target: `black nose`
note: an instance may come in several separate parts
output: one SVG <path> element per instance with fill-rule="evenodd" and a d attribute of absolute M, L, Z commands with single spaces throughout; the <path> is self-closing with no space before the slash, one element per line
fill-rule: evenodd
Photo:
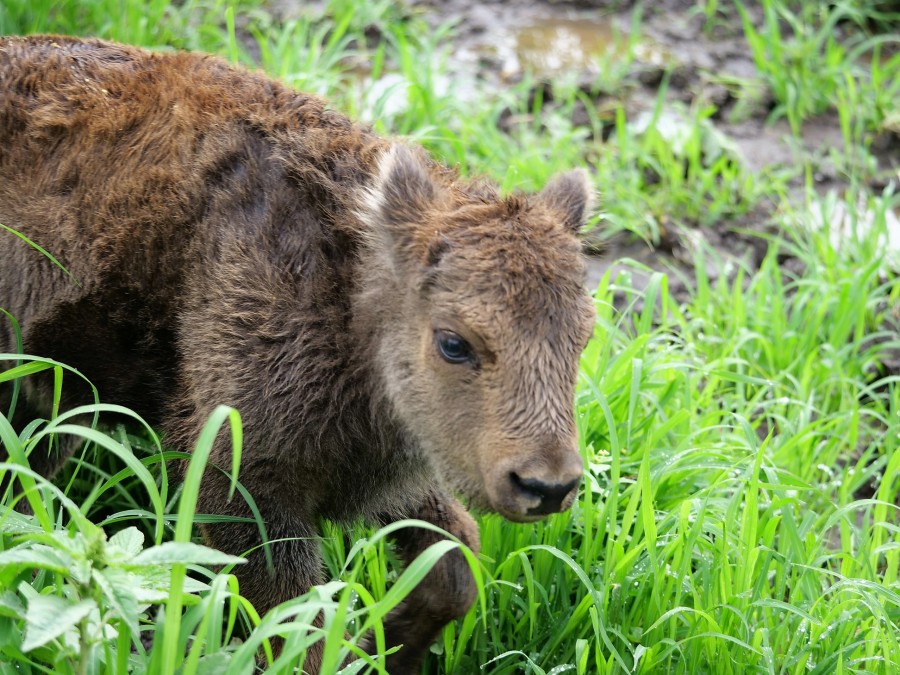
<path fill-rule="evenodd" d="M 548 483 L 536 478 L 523 478 L 514 472 L 511 472 L 510 477 L 514 485 L 530 496 L 538 496 L 542 502 L 537 506 L 528 510 L 528 515 L 546 515 L 559 512 L 563 501 L 577 485 L 580 479 L 576 478 L 564 484 L 554 483 Z"/>

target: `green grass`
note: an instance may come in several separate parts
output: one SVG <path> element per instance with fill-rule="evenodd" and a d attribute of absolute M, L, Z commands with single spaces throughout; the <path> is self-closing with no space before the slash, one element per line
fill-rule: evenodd
<path fill-rule="evenodd" d="M 900 669 L 900 385 L 880 364 L 898 344 L 898 256 L 883 245 L 890 216 L 897 208 L 896 182 L 875 193 L 865 181 L 882 171 L 869 149 L 873 135 L 895 128 L 900 64 L 878 3 L 763 2 L 763 22 L 739 24 L 762 77 L 796 134 L 812 115 L 835 112 L 845 145 L 830 151 L 848 184 L 823 196 L 814 193 L 811 164 L 760 173 L 749 172 L 715 127 L 711 106 L 671 107 L 662 84 L 648 124 L 640 125 L 624 103 L 606 120 L 589 107 L 589 125 L 572 124 L 572 111 L 590 97 L 571 83 L 554 83 L 552 101 L 535 95 L 531 78 L 497 92 L 466 93 L 448 74 L 448 27 L 434 32 L 414 13 L 390 2 L 331 1 L 321 13 L 280 22 L 258 2 L 10 2 L 0 7 L 0 33 L 51 31 L 99 35 L 146 46 L 206 49 L 261 68 L 297 87 L 316 92 L 383 132 L 407 135 L 466 174 L 488 173 L 506 189 L 537 189 L 557 170 L 589 164 L 600 194 L 603 232 L 626 231 L 654 243 L 668 226 L 717 227 L 772 202 L 768 252 L 758 270 L 699 246 L 684 296 L 669 293 L 681 270 L 663 274 L 626 261 L 622 273 L 604 275 L 596 291 L 597 332 L 582 358 L 576 403 L 587 476 L 573 510 L 530 526 L 511 526 L 496 515 L 481 515 L 482 549 L 476 565 L 483 589 L 473 611 L 446 629 L 424 665 L 428 673 L 664 673 L 893 673 Z M 193 454 L 183 483 L 169 476 L 184 455 L 163 447 L 143 425 L 101 431 L 73 424 L 73 418 L 110 409 L 100 401 L 77 411 L 58 410 L 16 435 L 0 410 L 0 441 L 9 457 L 0 473 L 18 475 L 34 516 L 21 516 L 7 493 L 0 511 L 0 673 L 249 673 L 269 637 L 286 635 L 284 654 L 268 670 L 287 673 L 315 639 L 326 640 L 326 673 L 339 664 L 452 542 L 436 546 L 404 572 L 385 541 L 390 532 L 322 525 L 325 563 L 333 581 L 261 617 L 242 597 L 228 567 L 239 561 L 201 546 L 192 529 L 198 484 L 214 432 L 225 425 L 240 449 L 239 411 L 217 410 Z M 41 436 L 80 437 L 88 442 L 52 485 L 27 470 L 26 454 Z M 42 358 L 10 354 L 0 380 L 18 382 L 41 369 L 54 372 L 58 390 L 78 374 Z M 699 10 L 718 22 L 735 3 L 707 1 Z M 806 196 L 788 198 L 789 179 L 807 183 Z M 675 112 L 676 133 L 666 133 L 660 119 Z M 605 91 L 623 83 L 618 76 L 602 83 Z M 501 131 L 497 122 L 510 116 L 517 121 Z M 380 90 L 372 83 L 386 76 L 391 87 Z M 148 649 L 138 637 L 155 636 Z"/>
<path fill-rule="evenodd" d="M 798 133 L 804 120 L 836 108 L 849 112 L 852 108 L 841 104 L 858 89 L 877 103 L 860 106 L 858 113 L 869 130 L 879 130 L 885 118 L 884 100 L 896 103 L 900 62 L 895 58 L 882 59 L 882 46 L 886 44 L 899 45 L 900 38 L 888 28 L 885 35 L 869 39 L 861 29 L 842 41 L 837 29 L 851 24 L 864 28 L 868 22 L 900 19 L 900 11 L 889 16 L 877 11 L 873 4 L 858 0 L 833 3 L 798 2 L 799 7 L 777 0 L 762 0 L 764 18 L 762 26 L 754 25 L 743 3 L 736 3 L 741 15 L 745 35 L 757 68 L 771 88 L 776 103 L 771 118 L 786 117 L 794 133 Z M 868 68 L 862 57 L 869 57 Z"/>

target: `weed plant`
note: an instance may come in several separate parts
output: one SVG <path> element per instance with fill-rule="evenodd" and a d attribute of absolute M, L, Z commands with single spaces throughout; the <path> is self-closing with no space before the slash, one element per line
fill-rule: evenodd
<path fill-rule="evenodd" d="M 652 242 L 669 222 L 711 226 L 752 209 L 764 197 L 777 203 L 764 261 L 755 269 L 699 247 L 693 273 L 660 273 L 630 262 L 603 276 L 596 290 L 597 330 L 584 354 L 575 404 L 586 470 L 583 489 L 571 511 L 528 526 L 512 526 L 495 515 L 481 515 L 482 551 L 471 559 L 482 589 L 473 611 L 446 629 L 423 666 L 428 673 L 894 673 L 900 671 L 900 385 L 886 366 L 897 342 L 898 260 L 886 243 L 898 200 L 892 186 L 876 195 L 864 186 L 871 171 L 870 134 L 895 123 L 899 60 L 889 54 L 892 35 L 838 40 L 835 27 L 848 22 L 863 32 L 883 19 L 881 4 L 764 1 L 762 25 L 743 14 L 748 47 L 795 131 L 813 114 L 835 108 L 846 144 L 837 150 L 852 188 L 819 196 L 809 187 L 805 200 L 789 202 L 783 175 L 749 172 L 727 148 L 711 142 L 710 108 L 683 110 L 684 133 L 676 144 L 652 123 L 641 133 L 622 106 L 603 142 L 604 121 L 592 117 L 590 128 L 573 125 L 571 111 L 586 94 L 560 86 L 552 101 L 542 99 L 529 79 L 500 92 L 467 91 L 447 73 L 450 27 L 433 31 L 415 14 L 394 3 L 332 0 L 320 11 L 281 21 L 256 2 L 7 1 L 0 8 L 0 31 L 93 34 L 157 48 L 186 47 L 214 51 L 319 94 L 384 132 L 408 135 L 465 173 L 490 173 L 507 189 L 537 189 L 554 172 L 590 161 L 601 198 L 601 229 L 627 230 Z M 6 490 L 0 512 L 0 673 L 251 673 L 261 652 L 269 673 L 291 673 L 313 640 L 325 640 L 325 673 L 335 672 L 349 655 L 362 656 L 343 672 L 377 669 L 378 659 L 359 654 L 362 633 L 380 630 L 380 620 L 455 542 L 437 544 L 404 571 L 385 542 L 391 531 L 323 525 L 322 545 L 331 581 L 261 617 L 243 598 L 231 570 L 241 560 L 201 546 L 192 525 L 216 517 L 195 512 L 197 488 L 215 434 L 230 433 L 237 461 L 242 449 L 239 411 L 218 408 L 190 456 L 167 449 L 133 414 L 97 399 L 96 403 L 12 430 L 10 410 L 0 410 L 1 476 L 21 491 Z M 51 485 L 28 468 L 27 457 L 37 443 L 50 438 L 84 445 Z M 78 374 L 46 358 L 4 354 L 0 382 L 17 384 L 39 372 L 53 373 L 56 395 Z M 134 419 L 129 426 L 101 429 L 80 422 L 110 410 Z M 285 636 L 283 655 L 273 658 L 268 639 Z M 721 16 L 727 3 L 706 3 L 706 16 Z M 664 87 L 651 114 L 658 122 L 665 104 Z M 669 293 L 676 276 L 688 289 L 686 296 Z M 5 245 L 28 245 L 2 229 Z M 252 500 L 235 477 L 235 498 Z M 511 114 L 520 122 L 501 130 L 499 120 Z"/>

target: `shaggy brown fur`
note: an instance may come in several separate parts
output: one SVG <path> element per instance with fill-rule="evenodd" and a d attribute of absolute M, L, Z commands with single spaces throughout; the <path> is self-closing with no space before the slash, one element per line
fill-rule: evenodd
<path fill-rule="evenodd" d="M 272 545 L 276 573 L 271 577 L 259 552 L 237 571 L 243 592 L 261 613 L 324 580 L 315 538 L 317 519 L 389 521 L 412 516 L 436 523 L 477 550 L 477 527 L 452 492 L 516 520 L 534 520 L 571 504 L 582 471 L 571 404 L 579 354 L 593 327 L 593 307 L 582 287 L 583 268 L 576 234 L 590 202 L 585 174 L 562 174 L 538 195 L 501 198 L 488 184 L 465 182 L 418 151 L 379 137 L 324 106 L 322 101 L 208 56 L 184 53 L 157 54 L 101 41 L 49 36 L 0 40 L 0 220 L 55 254 L 81 284 L 77 285 L 18 237 L 0 232 L 0 305 L 20 320 L 26 351 L 78 367 L 97 387 L 103 400 L 131 407 L 165 432 L 169 443 L 190 450 L 209 412 L 220 402 L 235 406 L 242 414 L 246 449 L 240 475 L 265 517 L 269 538 L 303 537 Z M 392 673 L 412 672 L 442 625 L 467 611 L 475 595 L 471 574 L 460 552 L 446 556 L 386 624 L 388 643 L 405 645 L 387 664 Z M 201 485 L 200 512 L 250 516 L 242 499 L 229 500 L 227 479 L 211 469 Z M 256 526 L 231 523 L 203 527 L 209 544 L 239 555 L 260 543 Z M 49 380 L 29 378 L 14 426 L 49 413 Z M 435 540 L 417 529 L 398 537 L 399 552 L 409 561 Z M 32 454 L 35 469 L 50 476 L 61 460 Z M 66 406 L 88 401 L 85 390 L 66 386 Z M 225 438 L 212 457 L 220 467 L 231 466 Z M 2 325 L 0 351 L 14 350 L 13 330 Z M 0 406 L 9 405 L 9 390 L 0 390 Z"/>

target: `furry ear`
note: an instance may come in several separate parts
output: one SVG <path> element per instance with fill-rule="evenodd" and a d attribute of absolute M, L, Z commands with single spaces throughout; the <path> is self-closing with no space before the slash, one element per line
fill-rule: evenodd
<path fill-rule="evenodd" d="M 358 213 L 359 217 L 367 224 L 367 236 L 377 250 L 383 254 L 389 267 L 399 274 L 406 274 L 410 270 L 435 264 L 440 257 L 443 244 L 439 241 L 429 242 L 426 215 L 440 198 L 440 186 L 435 183 L 424 160 L 415 150 L 396 143 L 378 160 L 377 173 L 370 188 L 363 193 Z"/>
<path fill-rule="evenodd" d="M 563 225 L 572 232 L 578 234 L 593 206 L 594 200 L 594 192 L 588 172 L 583 169 L 577 169 L 558 175 L 550 180 L 538 196 L 543 202 L 560 215 Z"/>
<path fill-rule="evenodd" d="M 379 159 L 378 174 L 365 201 L 365 209 L 368 221 L 393 229 L 422 221 L 422 212 L 427 210 L 436 198 L 436 187 L 421 160 L 411 149 L 396 143 Z"/>

